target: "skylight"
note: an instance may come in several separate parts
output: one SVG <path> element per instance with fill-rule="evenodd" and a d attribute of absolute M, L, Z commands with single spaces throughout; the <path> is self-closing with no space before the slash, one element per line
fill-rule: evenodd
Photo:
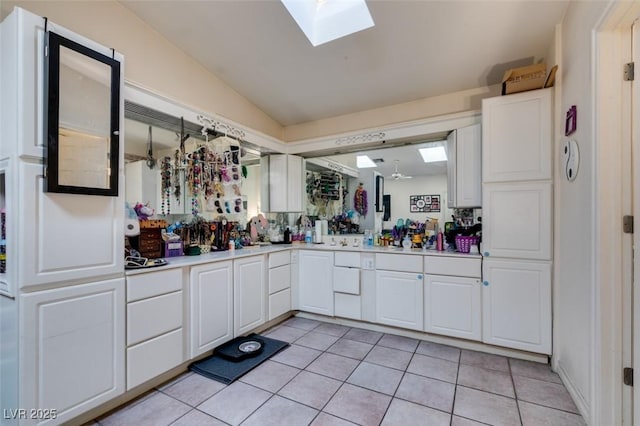
<path fill-rule="evenodd" d="M 356 158 L 357 167 L 360 168 L 368 168 L 377 167 L 376 163 L 369 157 L 366 155 L 357 155 Z"/>
<path fill-rule="evenodd" d="M 283 4 L 314 47 L 368 28 L 372 27 L 374 23 L 364 0 L 281 0 Z"/>
<path fill-rule="evenodd" d="M 433 146 L 435 147 L 420 148 L 419 151 L 425 163 L 433 162 L 446 161 L 447 158 L 444 146 Z"/>

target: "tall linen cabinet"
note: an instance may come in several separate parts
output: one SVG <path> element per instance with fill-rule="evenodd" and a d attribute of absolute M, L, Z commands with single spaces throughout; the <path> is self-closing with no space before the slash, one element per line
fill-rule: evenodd
<path fill-rule="evenodd" d="M 125 311 L 123 217 L 124 199 L 123 136 L 121 131 L 117 137 L 119 169 L 110 171 L 119 175 L 118 196 L 87 195 L 45 192 L 43 163 L 46 149 L 43 125 L 45 109 L 44 64 L 45 19 L 16 7 L 0 25 L 2 59 L 0 69 L 0 208 L 6 209 L 6 268 L 0 275 L 0 408 L 4 414 L 0 420 L 1 424 L 61 424 L 123 393 L 125 388 Z M 113 59 L 120 64 L 120 93 L 122 93 L 122 55 L 71 32 L 49 21 L 46 29 Z M 117 123 L 122 125 L 124 106 L 120 99 Z"/>
<path fill-rule="evenodd" d="M 511 95 L 485 99 L 482 104 L 483 160 L 483 239 L 482 243 L 483 265 L 483 341 L 487 343 L 550 355 L 552 331 L 551 294 L 553 193 L 552 140 L 552 89 L 542 89 Z"/>

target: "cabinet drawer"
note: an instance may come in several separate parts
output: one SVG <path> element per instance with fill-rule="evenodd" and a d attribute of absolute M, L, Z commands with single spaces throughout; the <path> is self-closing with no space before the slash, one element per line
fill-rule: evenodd
<path fill-rule="evenodd" d="M 290 289 L 286 289 L 276 293 L 269 296 L 269 311 L 268 320 L 271 320 L 291 310 L 291 296 Z"/>
<path fill-rule="evenodd" d="M 336 292 L 348 293 L 358 295 L 360 294 L 360 269 L 356 268 L 338 267 L 333 267 L 333 290 Z"/>
<path fill-rule="evenodd" d="M 291 277 L 291 273 L 290 265 L 288 264 L 275 268 L 269 269 L 269 294 L 272 294 L 282 290 L 290 287 Z"/>
<path fill-rule="evenodd" d="M 433 256 L 424 256 L 424 273 L 431 275 L 446 275 L 453 276 L 474 277 L 481 278 L 481 264 L 482 260 L 479 258 L 465 258 L 455 257 Z"/>
<path fill-rule="evenodd" d="M 127 345 L 130 346 L 145 340 L 178 328 L 182 327 L 183 315 L 182 291 L 176 292 L 127 304 Z"/>
<path fill-rule="evenodd" d="M 182 268 L 169 269 L 171 270 L 153 272 L 126 277 L 127 285 L 127 302 L 130 302 L 167 293 L 179 290 L 182 290 Z"/>
<path fill-rule="evenodd" d="M 358 268 L 360 267 L 360 253 L 354 252 L 339 252 L 341 253 L 336 253 L 334 261 L 334 265 L 337 266 L 355 267 Z"/>
<path fill-rule="evenodd" d="M 422 272 L 423 268 L 422 260 L 422 256 L 405 254 L 376 254 L 375 262 L 377 270 L 384 270 L 406 272 Z"/>
<path fill-rule="evenodd" d="M 269 254 L 269 268 L 273 268 L 288 264 L 290 263 L 290 253 L 289 249 L 284 251 Z"/>
<path fill-rule="evenodd" d="M 145 342 L 127 349 L 127 390 L 129 390 L 175 367 L 184 361 L 183 350 L 183 333 L 182 328 Z"/>
<path fill-rule="evenodd" d="M 335 297 L 334 304 L 335 302 L 334 312 L 335 316 L 346 318 L 361 320 L 362 319 L 361 310 L 361 296 L 349 294 L 335 293 L 334 296 Z"/>

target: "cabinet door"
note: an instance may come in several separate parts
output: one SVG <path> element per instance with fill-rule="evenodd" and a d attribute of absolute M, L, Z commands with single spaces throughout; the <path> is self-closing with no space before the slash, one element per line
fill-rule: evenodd
<path fill-rule="evenodd" d="M 299 253 L 299 309 L 308 312 L 332 316 L 334 312 L 333 281 L 331 271 L 333 267 L 333 252 L 300 250 Z"/>
<path fill-rule="evenodd" d="M 57 421 L 63 423 L 122 394 L 125 388 L 125 303 L 124 278 L 116 279 L 35 292 L 21 296 L 21 322 L 24 335 L 21 342 L 20 389 L 20 406 L 27 408 L 56 409 L 58 413 Z"/>
<path fill-rule="evenodd" d="M 265 260 L 264 256 L 251 256 L 253 257 L 242 258 L 234 261 L 234 336 L 238 336 L 243 334 L 262 324 L 266 321 L 266 294 L 267 292 L 265 274 Z"/>
<path fill-rule="evenodd" d="M 455 156 L 456 167 L 455 190 L 455 207 L 460 208 L 473 208 L 482 206 L 482 176 L 481 172 L 482 156 L 481 124 L 474 125 L 457 129 Z M 451 199 L 451 193 L 449 193 L 449 199 Z"/>
<path fill-rule="evenodd" d="M 484 259 L 483 264 L 483 273 L 484 279 L 482 292 L 483 308 L 483 342 L 496 345 L 546 354 L 551 354 L 551 262 L 525 262 Z"/>
<path fill-rule="evenodd" d="M 474 340 L 481 340 L 482 323 L 481 304 L 481 279 L 449 276 L 425 275 L 424 311 L 425 331 L 440 334 Z"/>
<path fill-rule="evenodd" d="M 457 150 L 456 152 L 457 131 L 453 130 L 447 137 L 446 145 L 447 163 L 447 193 L 448 197 L 447 202 L 447 207 L 451 209 L 456 207 L 457 197 L 457 182 L 456 184 L 457 177 Z"/>
<path fill-rule="evenodd" d="M 483 182 L 495 182 L 552 179 L 551 147 L 552 143 L 552 89 L 543 89 L 516 94 L 485 99 L 482 101 Z"/>
<path fill-rule="evenodd" d="M 193 358 L 233 338 L 233 296 L 232 261 L 225 261 L 192 267 L 190 273 L 190 357 Z"/>
<path fill-rule="evenodd" d="M 303 176 L 304 174 L 303 161 L 302 157 L 290 155 L 287 155 L 287 211 L 292 212 L 298 212 L 303 211 L 303 183 L 304 181 Z"/>
<path fill-rule="evenodd" d="M 31 286 L 76 280 L 87 280 L 93 276 L 122 274 L 124 267 L 124 196 L 114 197 L 93 196 L 89 199 L 75 194 L 49 193 L 43 192 L 44 180 L 42 164 L 36 163 L 20 162 L 18 180 L 19 204 L 16 210 L 21 212 L 21 218 L 18 222 L 18 232 L 22 237 L 18 246 L 18 265 L 21 287 L 25 288 Z"/>
<path fill-rule="evenodd" d="M 484 256 L 526 259 L 551 260 L 552 187 L 550 183 L 535 183 L 526 183 L 484 184 L 483 229 L 483 237 L 482 246 Z"/>
<path fill-rule="evenodd" d="M 377 270 L 376 273 L 376 322 L 410 329 L 423 330 L 423 275 L 418 273 L 409 273 L 386 271 Z"/>

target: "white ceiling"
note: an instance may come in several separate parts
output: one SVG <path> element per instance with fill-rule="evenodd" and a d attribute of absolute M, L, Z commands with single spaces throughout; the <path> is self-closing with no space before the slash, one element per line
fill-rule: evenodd
<path fill-rule="evenodd" d="M 167 39 L 183 50 L 282 125 L 291 125 L 499 83 L 506 69 L 544 60 L 552 43 L 555 25 L 560 22 L 567 5 L 566 1 L 507 0 L 499 1 L 464 0 L 434 1 L 368 0 L 375 27 L 314 48 L 278 0 L 211 0 L 207 1 L 123 0 L 122 3 Z"/>

